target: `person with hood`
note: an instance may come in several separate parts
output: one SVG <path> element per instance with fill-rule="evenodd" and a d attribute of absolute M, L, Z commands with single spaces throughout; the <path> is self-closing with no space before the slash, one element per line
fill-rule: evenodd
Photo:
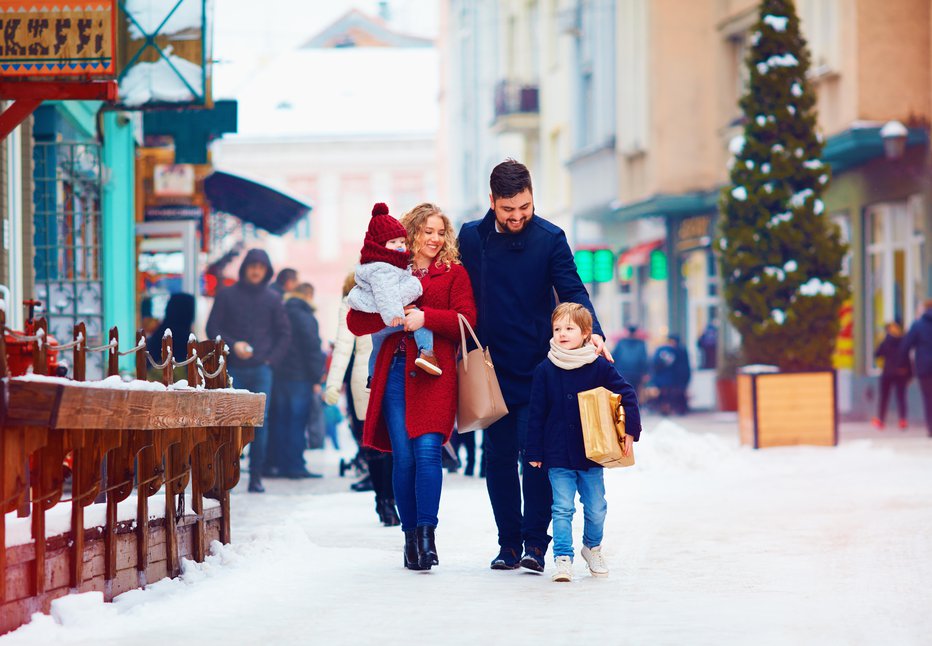
<path fill-rule="evenodd" d="M 525 469 L 518 475 L 528 431 L 529 406 L 534 369 L 546 358 L 552 334 L 550 318 L 557 301 L 578 303 L 594 314 L 592 341 L 597 353 L 612 361 L 586 288 L 580 279 L 564 230 L 535 213 L 531 175 L 526 166 L 510 158 L 497 165 L 490 174 L 490 208 L 482 219 L 464 223 L 458 236 L 462 261 L 472 281 L 478 308 L 478 337 L 489 349 L 509 414 L 483 430 L 483 458 L 486 462 L 487 489 L 498 531 L 499 552 L 489 566 L 495 570 L 512 570 L 522 567 L 538 573 L 545 569 L 545 555 L 551 540 L 548 530 L 551 522 L 552 493 L 548 476 L 539 469 Z"/>
<path fill-rule="evenodd" d="M 901 347 L 901 354 L 908 360 L 910 351 L 915 349 L 915 371 L 920 387 L 928 435 L 932 438 L 932 298 L 927 298 L 923 304 L 925 311 L 911 327 L 904 340 Z"/>
<path fill-rule="evenodd" d="M 285 309 L 291 328 L 291 339 L 285 355 L 274 367 L 274 389 L 276 393 L 274 415 L 277 426 L 269 438 L 269 463 L 265 466 L 274 468 L 279 476 L 292 479 L 322 477 L 307 470 L 304 458 L 304 451 L 307 446 L 306 429 L 312 411 L 316 411 L 314 399 L 319 396 L 325 361 L 319 334 L 319 327 L 313 308 L 314 287 L 309 283 L 301 283 L 285 294 Z"/>
<path fill-rule="evenodd" d="M 268 419 L 273 378 L 273 366 L 283 358 L 289 347 L 291 336 L 291 327 L 283 305 L 278 295 L 268 287 L 274 272 L 268 254 L 262 249 L 252 249 L 247 252 L 239 271 L 239 280 L 234 284 L 218 292 L 206 325 L 207 336 L 211 338 L 221 337 L 231 350 L 227 365 L 228 374 L 233 378 L 233 386 L 266 395 L 264 419 Z M 265 463 L 267 440 L 267 426 L 255 428 L 255 437 L 250 446 L 249 471 L 250 475 L 248 491 L 261 494 L 265 491 L 261 478 Z"/>
<path fill-rule="evenodd" d="M 895 388 L 899 417 L 899 427 L 905 430 L 908 426 L 908 413 L 906 395 L 906 390 L 912 375 L 912 368 L 908 355 L 903 359 L 900 349 L 903 339 L 903 331 L 901 325 L 896 321 L 888 323 L 885 327 L 886 336 L 876 349 L 874 354 L 874 358 L 884 358 L 880 384 L 880 393 L 878 415 L 872 419 L 872 424 L 879 429 L 883 429 L 885 425 L 885 418 L 891 389 Z"/>
<path fill-rule="evenodd" d="M 195 318 L 195 299 L 193 295 L 182 292 L 171 294 L 166 306 L 164 318 L 155 331 L 146 338 L 146 348 L 151 357 L 161 363 L 162 349 L 162 338 L 168 331 L 172 339 L 172 353 L 176 362 L 185 361 L 187 352 L 187 344 Z M 175 368 L 175 382 L 186 378 L 186 367 Z M 156 380 L 161 378 L 161 371 L 152 370 L 158 374 L 153 376 Z"/>

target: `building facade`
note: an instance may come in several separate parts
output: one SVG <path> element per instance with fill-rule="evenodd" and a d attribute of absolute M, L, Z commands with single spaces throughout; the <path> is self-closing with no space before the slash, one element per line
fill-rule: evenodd
<path fill-rule="evenodd" d="M 739 342 L 730 331 L 720 298 L 721 285 L 712 244 L 716 234 L 719 192 L 728 179 L 729 142 L 742 131 L 738 103 L 747 82 L 745 61 L 759 5 L 752 0 L 622 0 L 610 1 L 519 2 L 524 11 L 511 14 L 516 21 L 536 14 L 545 34 L 538 61 L 571 60 L 566 86 L 541 73 L 538 94 L 561 98 L 540 105 L 538 124 L 551 119 L 550 112 L 566 116 L 568 153 L 559 160 L 569 177 L 567 226 L 576 249 L 603 248 L 615 254 L 615 272 L 612 281 L 589 284 L 603 324 L 616 333 L 629 324 L 641 325 L 653 345 L 672 333 L 680 335 L 698 371 L 690 391 L 696 407 L 715 406 L 713 367 Z M 932 15 L 926 0 L 907 0 L 891 5 L 880 0 L 798 0 L 797 9 L 812 56 L 810 80 L 817 95 L 820 132 L 825 139 L 824 161 L 833 167 L 833 178 L 824 197 L 828 215 L 841 229 L 850 246 L 847 266 L 854 293 L 842 312 L 843 324 L 836 354 L 841 411 L 863 418 L 874 405 L 879 367 L 872 355 L 886 322 L 897 319 L 908 325 L 916 316 L 922 299 L 932 294 L 932 257 L 928 240 L 932 225 L 929 125 L 932 111 Z M 716 329 L 720 347 L 713 360 L 700 351 L 698 340 L 710 326 Z M 528 155 L 537 166 L 547 167 L 547 135 L 540 135 Z M 503 74 L 510 72 L 506 48 L 497 61 L 483 61 Z M 884 136 L 883 126 L 892 120 L 904 125 L 902 137 Z M 507 28 L 519 34 L 522 27 L 509 22 Z"/>

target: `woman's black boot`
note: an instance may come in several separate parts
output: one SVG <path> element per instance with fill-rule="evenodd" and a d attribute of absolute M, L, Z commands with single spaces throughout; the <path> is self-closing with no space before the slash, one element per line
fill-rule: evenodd
<path fill-rule="evenodd" d="M 384 526 L 391 527 L 400 525 L 400 520 L 397 513 L 394 498 L 379 498 L 377 501 L 377 511 L 381 521 Z"/>
<path fill-rule="evenodd" d="M 404 532 L 405 539 L 404 552 L 404 567 L 413 570 L 419 570 L 421 569 L 418 563 L 418 554 L 416 530 Z"/>
<path fill-rule="evenodd" d="M 417 543 L 418 563 L 421 569 L 429 569 L 434 565 L 438 565 L 439 563 L 435 541 L 435 528 L 431 526 L 418 526 L 416 530 L 417 538 L 416 545 Z"/>

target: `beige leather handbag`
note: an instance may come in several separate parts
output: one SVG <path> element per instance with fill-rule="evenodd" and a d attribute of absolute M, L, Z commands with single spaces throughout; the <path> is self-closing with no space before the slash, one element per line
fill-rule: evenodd
<path fill-rule="evenodd" d="M 458 314 L 462 357 L 457 366 L 458 378 L 458 394 L 457 429 L 460 434 L 486 428 L 509 413 L 507 409 L 488 349 L 482 347 L 473 329 L 462 314 Z M 467 352 L 465 329 L 467 328 L 477 348 Z"/>

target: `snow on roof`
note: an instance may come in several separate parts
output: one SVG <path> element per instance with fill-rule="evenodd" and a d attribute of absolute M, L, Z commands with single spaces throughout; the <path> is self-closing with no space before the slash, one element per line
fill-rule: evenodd
<path fill-rule="evenodd" d="M 192 28 L 200 31 L 203 21 L 201 0 L 184 0 L 168 2 L 154 2 L 150 0 L 126 0 L 126 11 L 132 16 L 133 20 L 128 20 L 129 33 L 132 39 L 142 39 L 146 36 L 140 32 L 139 26 L 151 36 L 171 12 L 171 16 L 163 27 L 159 30 L 159 34 L 174 34 Z"/>
<path fill-rule="evenodd" d="M 119 92 L 123 103 L 128 106 L 137 106 L 151 102 L 181 102 L 192 101 L 196 98 L 188 87 L 175 71 L 177 69 L 187 82 L 199 95 L 203 95 L 202 80 L 202 67 L 172 54 L 170 45 L 164 51 L 171 64 L 162 56 L 155 62 L 136 62 L 128 71 L 120 83 Z"/>
<path fill-rule="evenodd" d="M 288 52 L 255 73 L 242 85 L 234 97 L 238 102 L 238 134 L 245 137 L 291 137 L 303 135 L 381 133 L 433 133 L 439 128 L 439 64 L 436 50 L 431 48 L 352 48 L 348 49 L 307 49 Z"/>

